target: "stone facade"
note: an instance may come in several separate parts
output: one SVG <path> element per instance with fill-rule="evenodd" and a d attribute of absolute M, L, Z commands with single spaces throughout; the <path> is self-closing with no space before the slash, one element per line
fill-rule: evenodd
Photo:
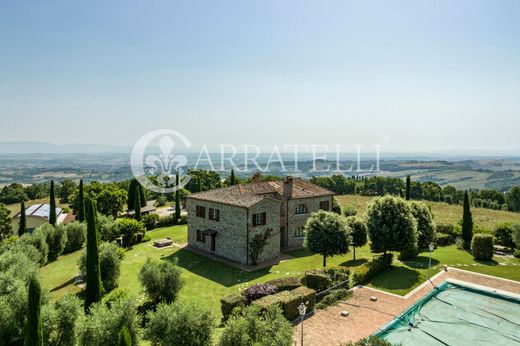
<path fill-rule="evenodd" d="M 287 242 L 286 247 L 299 247 L 303 246 L 304 236 L 297 237 L 297 229 L 303 227 L 311 214 L 320 210 L 320 202 L 329 201 L 329 212 L 332 205 L 332 196 L 326 196 L 324 197 L 320 197 L 300 199 L 294 199 L 287 201 L 288 208 L 287 213 Z M 301 214 L 296 214 L 297 207 L 302 204 L 307 208 L 307 213 Z"/>
<path fill-rule="evenodd" d="M 203 250 L 242 264 L 251 265 L 250 250 L 251 241 L 255 235 L 264 233 L 271 229 L 271 234 L 259 258 L 258 263 L 279 257 L 281 251 L 285 248 L 302 247 L 304 238 L 302 229 L 311 213 L 321 210 L 320 202 L 328 202 L 328 211 L 332 206 L 332 197 L 334 193 L 298 179 L 293 187 L 293 178 L 284 180 L 283 183 L 259 183 L 245 184 L 201 193 L 188 196 L 186 203 L 188 215 L 188 245 L 197 249 Z M 255 225 L 254 218 L 255 214 L 265 215 L 265 224 Z M 218 210 L 219 220 L 210 220 L 209 215 L 209 209 Z M 301 195 L 310 195 L 310 197 L 301 198 Z M 299 205 L 305 206 L 297 212 Z M 294 198 L 295 194 L 299 194 L 298 198 Z M 204 208 L 204 213 L 199 212 Z"/>

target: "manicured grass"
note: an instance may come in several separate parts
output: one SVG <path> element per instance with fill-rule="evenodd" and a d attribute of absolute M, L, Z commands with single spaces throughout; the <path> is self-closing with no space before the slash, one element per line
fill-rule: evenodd
<path fill-rule="evenodd" d="M 127 251 L 122 264 L 119 286 L 127 290 L 137 298 L 143 295 L 137 278 L 139 270 L 147 257 L 161 258 L 169 261 L 176 260 L 183 271 L 183 277 L 185 284 L 180 293 L 180 300 L 194 301 L 211 308 L 215 315 L 220 316 L 219 298 L 227 294 L 238 291 L 252 284 L 287 275 L 303 275 L 305 270 L 322 267 L 322 258 L 318 255 L 313 255 L 303 249 L 290 252 L 294 258 L 270 267 L 253 272 L 247 272 L 212 260 L 184 249 L 174 247 L 159 249 L 152 247 L 153 240 L 135 246 Z M 432 269 L 429 275 L 434 275 L 445 264 L 468 270 L 502 277 L 520 281 L 520 259 L 495 257 L 495 261 L 487 263 L 476 263 L 470 254 L 453 246 L 436 249 L 433 254 Z M 426 280 L 428 273 L 428 253 L 421 253 L 417 260 L 395 263 L 392 268 L 373 279 L 370 286 L 403 295 Z M 81 289 L 69 281 L 78 274 L 77 263 L 81 250 L 74 253 L 62 256 L 56 261 L 41 268 L 42 283 L 56 298 L 68 293 L 78 293 Z M 369 247 L 364 247 L 356 250 L 357 261 L 352 261 L 352 253 L 327 259 L 328 266 L 336 265 L 357 266 L 372 258 Z M 154 240 L 169 236 L 177 243 L 185 243 L 187 236 L 186 226 L 175 226 L 147 232 Z"/>
<path fill-rule="evenodd" d="M 472 212 L 474 224 L 479 227 L 493 230 L 496 225 L 506 222 L 520 222 L 520 213 L 516 213 L 503 211 L 499 211 L 482 208 L 472 208 Z M 462 206 L 456 205 L 451 205 L 446 203 L 434 202 L 425 202 L 430 205 L 436 222 L 456 224 L 462 217 Z M 338 201 L 342 204 L 343 207 L 352 207 L 356 209 L 359 215 L 363 214 L 367 205 L 373 197 L 368 196 L 350 195 L 337 196 Z"/>

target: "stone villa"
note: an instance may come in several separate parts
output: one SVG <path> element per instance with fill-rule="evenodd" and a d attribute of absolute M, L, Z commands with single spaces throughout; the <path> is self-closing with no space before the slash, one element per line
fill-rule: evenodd
<path fill-rule="evenodd" d="M 250 265 L 250 240 L 257 234 L 271 232 L 258 262 L 264 261 L 278 257 L 283 250 L 287 248 L 299 247 L 303 245 L 304 233 L 303 228 L 310 214 L 319 210 L 331 211 L 333 192 L 299 178 L 287 177 L 282 181 L 260 182 L 260 175 L 256 174 L 251 183 L 241 184 L 194 194 L 187 197 L 188 225 L 188 243 L 191 247 L 211 253 L 242 264 Z"/>

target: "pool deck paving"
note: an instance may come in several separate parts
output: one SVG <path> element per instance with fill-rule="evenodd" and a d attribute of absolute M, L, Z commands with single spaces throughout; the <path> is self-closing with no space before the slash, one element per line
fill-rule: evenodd
<path fill-rule="evenodd" d="M 318 310 L 315 314 L 304 321 L 304 344 L 313 346 L 328 345 L 342 345 L 350 341 L 356 341 L 372 334 L 391 321 L 433 289 L 433 286 L 428 280 L 404 296 L 401 296 L 364 286 L 358 286 L 354 288 L 352 297 L 336 306 L 322 310 Z M 514 294 L 520 294 L 520 282 L 500 278 L 449 267 L 446 271 L 441 271 L 430 279 L 436 286 L 449 279 L 485 287 L 489 289 L 502 291 Z M 299 323 L 294 330 L 294 345 L 300 345 L 301 327 Z M 350 314 L 346 317 L 342 317 L 341 312 L 346 310 Z M 377 301 L 370 301 L 371 296 L 377 297 Z"/>

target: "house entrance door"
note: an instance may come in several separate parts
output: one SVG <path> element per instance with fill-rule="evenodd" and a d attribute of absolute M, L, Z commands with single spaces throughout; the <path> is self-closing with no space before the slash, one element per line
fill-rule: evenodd
<path fill-rule="evenodd" d="M 280 249 L 284 249 L 287 245 L 287 238 L 286 231 L 285 227 L 280 227 Z"/>
<path fill-rule="evenodd" d="M 211 252 L 215 252 L 215 246 L 216 234 L 212 234 L 211 237 Z"/>

